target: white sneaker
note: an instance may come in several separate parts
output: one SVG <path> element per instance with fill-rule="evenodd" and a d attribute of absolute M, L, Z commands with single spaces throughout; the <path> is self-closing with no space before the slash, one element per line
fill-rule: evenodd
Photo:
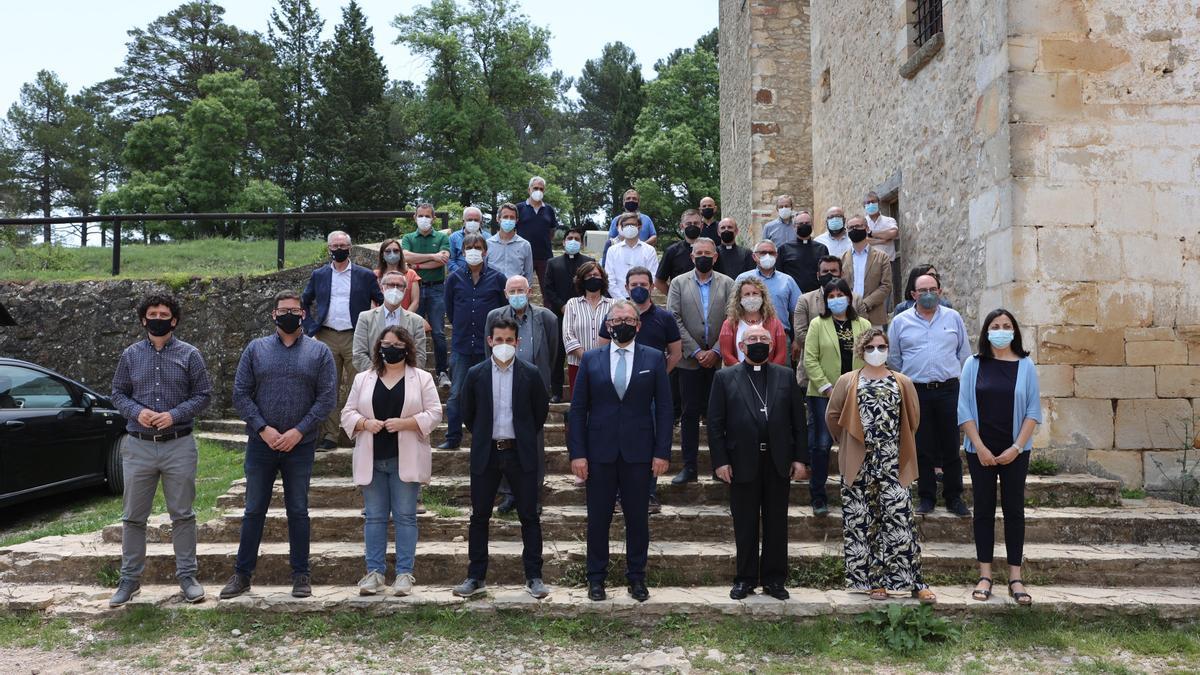
<path fill-rule="evenodd" d="M 358 586 L 360 595 L 375 595 L 386 590 L 387 587 L 385 578 L 381 573 L 374 571 L 370 571 L 358 582 Z"/>
<path fill-rule="evenodd" d="M 451 388 L 451 380 L 447 373 L 443 372 L 438 375 L 437 382 L 437 386 L 443 389 L 447 389 Z"/>
<path fill-rule="evenodd" d="M 407 596 L 411 594 L 416 580 L 412 574 L 398 574 L 392 589 L 395 595 L 402 597 Z"/>

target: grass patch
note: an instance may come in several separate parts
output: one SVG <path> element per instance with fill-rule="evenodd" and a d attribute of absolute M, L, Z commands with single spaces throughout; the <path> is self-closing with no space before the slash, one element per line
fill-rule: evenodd
<path fill-rule="evenodd" d="M 193 277 L 231 276 L 265 274 L 276 271 L 277 242 L 273 240 L 253 241 L 237 241 L 222 239 L 202 239 L 191 241 L 150 245 L 125 243 L 122 247 L 121 278 L 162 279 L 174 287 Z M 111 278 L 112 249 L 96 247 L 76 248 L 35 246 L 21 249 L 0 248 L 0 280 L 27 281 L 67 281 Z M 288 241 L 285 247 L 285 267 L 295 267 L 325 260 L 326 252 L 324 241 Z"/>
<path fill-rule="evenodd" d="M 1120 492 L 1122 499 L 1146 499 L 1147 494 L 1144 488 L 1122 488 Z"/>
<path fill-rule="evenodd" d="M 1028 471 L 1029 475 L 1048 476 L 1058 475 L 1060 469 L 1059 465 L 1054 461 L 1044 457 L 1034 457 L 1029 461 Z"/>
<path fill-rule="evenodd" d="M 792 566 L 789 570 L 787 585 L 793 587 L 814 588 L 824 590 L 845 588 L 845 571 L 843 558 L 836 556 L 823 555 L 812 560 L 806 559 Z"/>
<path fill-rule="evenodd" d="M 107 494 L 101 488 L 45 498 L 6 509 L 0 522 L 0 546 L 9 546 L 48 536 L 79 534 L 101 530 L 106 526 L 120 521 L 123 508 L 122 497 Z M 204 522 L 216 516 L 219 510 L 216 505 L 217 498 L 228 490 L 232 481 L 243 476 L 243 454 L 214 443 L 198 440 L 199 461 L 197 475 L 197 488 L 194 506 L 198 522 Z M 153 514 L 166 513 L 165 504 L 160 486 L 154 501 Z"/>

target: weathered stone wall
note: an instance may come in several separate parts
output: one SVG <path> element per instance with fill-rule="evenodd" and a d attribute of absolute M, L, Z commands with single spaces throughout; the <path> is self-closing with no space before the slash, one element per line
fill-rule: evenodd
<path fill-rule="evenodd" d="M 1190 444 L 1200 418 L 1200 226 L 1194 216 L 1200 205 L 1200 8 L 1191 0 L 1136 3 L 1125 0 L 1009 0 L 1008 48 L 1012 98 L 1009 113 L 1013 183 L 1011 227 L 990 233 L 988 289 L 981 306 L 1007 305 L 1035 329 L 1048 422 L 1037 441 L 1054 448 L 1066 461 L 1153 491 L 1169 489 L 1180 473 L 1183 447 Z"/>
<path fill-rule="evenodd" d="M 807 77 L 809 58 L 809 0 L 720 0 L 721 38 L 722 191 L 723 214 L 736 218 L 743 226 L 743 240 L 754 241 L 761 233 L 763 226 L 775 217 L 773 201 L 778 194 L 793 194 L 797 208 L 808 208 L 812 201 L 812 134 L 810 112 L 811 95 Z"/>

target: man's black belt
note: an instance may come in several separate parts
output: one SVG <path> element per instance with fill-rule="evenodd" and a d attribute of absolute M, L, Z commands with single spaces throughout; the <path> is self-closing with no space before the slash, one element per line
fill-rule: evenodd
<path fill-rule="evenodd" d="M 515 439 L 495 439 L 493 443 L 494 448 L 498 450 L 510 450 L 515 449 Z"/>
<path fill-rule="evenodd" d="M 914 383 L 915 387 L 920 389 L 933 390 L 949 386 L 957 386 L 959 382 L 959 378 L 952 378 L 945 381 L 937 382 Z"/>
<path fill-rule="evenodd" d="M 128 432 L 130 436 L 146 441 L 159 442 L 165 442 L 188 436 L 192 434 L 192 428 L 186 428 L 167 433 L 151 434 L 132 431 Z"/>
<path fill-rule="evenodd" d="M 760 452 L 767 452 L 769 448 L 769 444 L 764 442 L 765 443 L 759 443 L 759 448 Z"/>

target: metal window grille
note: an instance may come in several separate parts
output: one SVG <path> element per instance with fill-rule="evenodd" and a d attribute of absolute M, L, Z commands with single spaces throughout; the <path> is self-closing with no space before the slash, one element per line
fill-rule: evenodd
<path fill-rule="evenodd" d="M 913 28 L 914 26 L 915 32 L 914 44 L 918 47 L 922 46 L 936 35 L 942 31 L 942 0 L 915 0 Z"/>

